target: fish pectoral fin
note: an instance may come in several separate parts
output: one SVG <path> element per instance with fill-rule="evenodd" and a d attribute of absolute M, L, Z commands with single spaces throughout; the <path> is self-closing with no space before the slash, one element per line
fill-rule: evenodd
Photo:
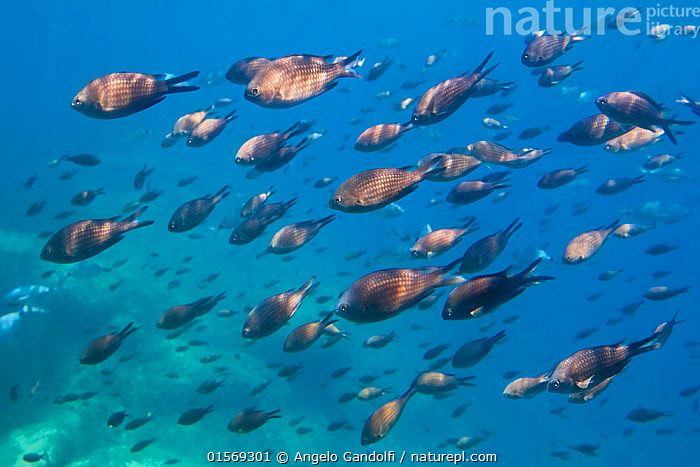
<path fill-rule="evenodd" d="M 481 306 L 470 312 L 470 316 L 471 315 L 474 317 L 478 317 L 482 315 L 484 310 L 484 306 Z"/>
<path fill-rule="evenodd" d="M 577 382 L 576 383 L 576 384 L 579 388 L 584 389 L 588 388 L 595 375 L 594 375 L 583 381 Z"/>

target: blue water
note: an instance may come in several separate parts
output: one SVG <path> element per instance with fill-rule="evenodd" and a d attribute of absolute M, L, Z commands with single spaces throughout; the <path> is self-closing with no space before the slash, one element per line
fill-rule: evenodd
<path fill-rule="evenodd" d="M 442 401 L 418 394 L 409 403 L 394 430 L 371 449 L 413 453 L 458 452 L 447 438 L 486 437 L 472 452 L 496 454 L 505 465 L 550 465 L 564 462 L 550 453 L 568 450 L 571 461 L 587 465 L 687 465 L 697 456 L 691 442 L 698 437 L 698 395 L 679 397 L 679 391 L 699 384 L 695 290 L 664 302 L 647 301 L 632 317 L 618 311 L 655 285 L 697 288 L 696 212 L 699 202 L 697 148 L 699 125 L 681 128 L 678 148 L 665 139 L 641 152 L 621 154 L 556 142 L 557 135 L 584 117 L 598 113 L 594 103 L 577 99 L 582 92 L 643 91 L 684 119 L 697 120 L 688 108 L 676 103 L 679 91 L 699 99 L 697 38 L 671 37 L 657 44 L 646 36 L 625 37 L 612 31 L 578 44 L 555 63 L 564 64 L 584 60 L 584 67 L 556 89 L 542 89 L 519 60 L 525 45 L 522 36 L 485 35 L 485 5 L 440 0 L 427 3 L 362 2 L 157 2 L 4 4 L 1 31 L 5 64 L 2 120 L 4 172 L 0 193 L 0 293 L 31 283 L 52 286 L 71 267 L 41 262 L 39 231 L 55 231 L 79 219 L 113 217 L 143 193 L 132 190 L 133 175 L 145 164 L 156 167 L 149 185 L 165 192 L 142 217 L 156 224 L 128 234 L 121 243 L 90 260 L 107 269 L 93 278 L 67 280 L 64 288 L 40 302 L 49 313 L 29 315 L 0 347 L 0 391 L 22 388 L 20 400 L 0 399 L 0 465 L 24 465 L 23 454 L 48 450 L 53 466 L 161 465 L 169 458 L 183 459 L 179 465 L 207 465 L 206 452 L 270 450 L 275 453 L 366 452 L 359 435 L 366 418 L 389 398 L 338 404 L 340 394 L 361 389 L 360 376 L 377 375 L 374 386 L 393 388 L 392 396 L 400 395 L 429 363 L 421 358 L 429 347 L 450 341 L 446 357 L 464 343 L 506 329 L 508 338 L 477 366 L 455 373 L 475 376 L 475 388 L 459 388 Z M 446 322 L 439 317 L 444 297 L 429 311 L 409 310 L 391 320 L 361 326 L 342 320 L 337 325 L 352 337 L 326 350 L 317 345 L 299 355 L 281 353 L 286 333 L 335 306 L 335 297 L 361 276 L 380 268 L 443 265 L 459 257 L 473 241 L 505 227 L 517 216 L 525 223 L 486 274 L 514 265 L 513 251 L 540 247 L 552 257 L 537 270 L 557 279 L 536 286 L 481 320 Z M 329 215 L 328 198 L 340 181 L 369 168 L 407 166 L 429 153 L 494 137 L 481 123 L 489 106 L 508 102 L 516 105 L 496 118 L 515 129 L 505 146 L 553 148 L 553 154 L 511 175 L 512 194 L 499 204 L 490 197 L 468 206 L 428 205 L 431 199 L 442 200 L 454 183 L 423 182 L 417 191 L 397 203 L 406 211 L 398 218 L 342 213 L 289 263 L 274 255 L 259 256 L 276 230 L 287 224 Z M 276 57 L 294 53 L 349 55 L 364 47 L 362 74 L 388 54 L 396 63 L 377 81 L 342 78 L 337 89 L 285 111 L 264 109 L 242 99 L 244 87 L 228 83 L 221 76 L 234 61 L 250 56 Z M 531 400 L 505 400 L 506 370 L 533 377 L 581 348 L 646 337 L 678 309 L 683 320 L 665 347 L 636 358 L 601 397 L 583 406 L 568 404 L 565 396 L 544 393 Z M 407 133 L 389 153 L 363 154 L 352 149 L 358 134 L 374 124 L 408 121 L 413 105 L 398 113 L 392 104 L 477 66 L 491 50 L 500 64 L 490 77 L 519 85 L 511 96 L 472 99 L 443 123 Z M 70 109 L 71 98 L 91 79 L 116 71 L 181 74 L 200 69 L 199 91 L 168 96 L 162 104 L 117 120 L 92 120 Z M 327 132 L 283 169 L 250 181 L 232 158 L 249 137 L 286 127 L 301 119 L 319 121 L 313 131 Z M 628 240 L 610 239 L 592 261 L 572 268 L 561 264 L 563 249 L 575 235 L 615 221 L 642 222 L 632 212 L 650 201 L 674 202 L 688 212 L 682 219 Z M 298 196 L 297 205 L 253 243 L 238 248 L 210 232 L 226 214 L 274 184 L 276 202 Z M 245 307 L 301 284 L 315 274 L 321 284 L 284 329 L 248 347 L 240 336 Z M 222 97 L 232 97 L 239 116 L 217 139 L 203 148 L 159 147 L 177 118 Z M 407 252 L 426 223 L 434 229 L 459 226 L 463 216 L 476 216 L 481 228 L 444 256 L 428 261 L 412 261 Z M 214 192 L 227 183 L 234 191 L 196 231 L 200 240 L 167 232 L 167 220 L 181 203 Z M 595 187 L 609 178 L 637 176 L 648 155 L 687 153 L 671 167 L 684 170 L 684 180 L 673 182 L 649 174 L 645 183 L 610 198 L 595 194 Z M 176 340 L 167 340 L 155 324 L 165 309 L 226 290 L 229 297 Z M 132 320 L 139 328 L 107 362 L 90 368 L 78 364 L 81 351 L 93 338 L 120 329 Z M 251 405 L 263 410 L 281 409 L 282 417 L 245 436 L 227 432 L 226 425 L 233 416 Z M 536 181 L 549 170 L 589 164 L 590 171 L 573 184 L 553 191 L 537 190 Z M 135 432 L 105 426 L 108 415 L 126 409 L 132 420 L 151 412 L 153 420 Z M 62 154 L 93 153 L 103 161 L 98 167 L 46 164 Z M 641 407 L 673 412 L 673 416 L 640 425 L 625 419 L 628 412 Z M 212 405 L 215 411 L 190 428 L 175 424 L 185 409 Z M 289 383 L 277 377 L 269 363 L 305 364 L 301 375 Z M 69 199 L 80 190 L 102 188 L 106 192 L 87 207 L 70 207 Z M 365 338 L 395 331 L 399 338 L 381 351 L 361 347 Z M 207 379 L 226 379 L 226 386 L 209 395 L 198 395 L 194 388 Z M 56 396 L 96 390 L 92 400 L 55 405 Z M 547 125 L 552 128 L 529 142 L 516 139 L 524 128 Z M 680 247 L 662 256 L 648 256 L 643 250 L 659 242 Z M 539 232 L 544 209 L 558 204 L 550 230 Z M 45 197 L 48 201 L 39 216 L 25 217 L 27 207 Z M 431 68 L 423 68 L 427 56 L 447 48 L 447 55 Z M 137 454 L 128 451 L 135 442 L 154 437 L 158 440 Z M 190 268 L 173 291 L 165 288 L 179 268 Z M 600 446 L 594 458 L 569 448 L 584 444 Z M 341 178 L 327 189 L 312 188 L 318 177 Z M 353 430 L 327 431 L 329 423 L 347 419 Z M 597 280 L 601 271 L 623 269 L 610 283 Z M 273 381 L 261 395 L 248 397 L 252 387 L 266 380 Z M 199 174 L 199 180 L 185 188 L 175 187 L 179 178 Z M 333 370 L 351 365 L 354 369 L 341 379 L 328 379 Z M 589 200 L 588 212 L 573 217 L 573 203 Z M 207 341 L 206 346 L 174 351 L 192 339 Z M 426 82 L 408 92 L 399 85 L 412 78 Z M 399 40 L 397 48 L 383 49 L 377 45 L 386 37 Z M 74 209 L 78 212 L 64 221 L 52 219 L 57 212 Z M 503 168 L 479 167 L 470 181 Z M 220 308 L 239 312 L 226 320 L 215 316 Z M 516 10 L 528 4 L 505 0 L 498 5 Z M 581 330 L 600 327 L 586 339 L 573 338 Z M 21 184 L 36 172 L 37 183 L 27 191 Z M 700 18 L 669 20 L 673 24 L 700 24 Z M 215 363 L 200 364 L 201 356 L 222 354 Z M 462 417 L 452 418 L 454 408 L 470 403 Z M 659 269 L 673 272 L 658 281 L 650 275 Z M 618 8 L 637 5 L 612 1 L 599 6 Z M 368 253 L 348 262 L 346 254 L 364 249 Z M 60 173 L 76 169 L 75 177 L 60 182 Z M 200 283 L 213 272 L 222 272 L 213 283 Z M 314 300 L 324 294 L 333 298 L 322 306 Z M 206 77 L 218 74 L 219 82 L 206 86 Z M 387 100 L 374 97 L 383 90 L 393 92 Z M 230 367 L 224 376 L 213 371 L 216 366 Z M 111 293 L 107 287 L 121 279 L 123 284 Z M 588 3 L 568 2 L 577 12 Z M 58 271 L 46 280 L 39 277 L 46 270 Z M 610 318 L 624 318 L 618 325 L 605 325 Z M 502 319 L 517 315 L 517 321 L 503 325 Z M 287 423 L 304 415 L 296 428 Z M 300 436 L 297 427 L 314 429 Z"/>

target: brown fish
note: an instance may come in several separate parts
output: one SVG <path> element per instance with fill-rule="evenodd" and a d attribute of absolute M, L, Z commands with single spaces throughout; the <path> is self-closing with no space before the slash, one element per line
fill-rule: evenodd
<path fill-rule="evenodd" d="M 41 201 L 30 205 L 26 212 L 26 216 L 29 217 L 33 217 L 37 215 L 42 211 L 47 201 L 46 197 Z"/>
<path fill-rule="evenodd" d="M 671 164 L 677 160 L 684 158 L 685 150 L 675 155 L 665 154 L 658 155 L 649 157 L 643 164 L 643 168 L 644 168 L 650 171 L 658 170 Z"/>
<path fill-rule="evenodd" d="M 493 312 L 501 305 L 515 298 L 525 291 L 528 286 L 537 284 L 544 281 L 553 280 L 552 276 L 531 276 L 531 274 L 543 258 L 539 258 L 518 274 L 508 274 L 509 268 L 494 274 L 478 276 L 471 279 L 458 287 L 451 292 L 443 309 L 442 316 L 444 320 L 459 320 L 475 318 Z"/>
<path fill-rule="evenodd" d="M 418 393 L 429 395 L 442 394 L 456 389 L 460 386 L 476 386 L 469 382 L 475 376 L 463 377 L 454 377 L 456 375 L 430 371 L 422 373 L 416 377 L 411 386 Z"/>
<path fill-rule="evenodd" d="M 563 142 L 567 142 L 579 146 L 592 146 L 604 143 L 609 140 L 619 137 L 625 133 L 625 129 L 617 122 L 603 114 L 598 114 L 586 118 L 576 123 L 568 130 L 560 134 L 556 141 Z"/>
<path fill-rule="evenodd" d="M 95 156 L 91 154 L 78 154 L 72 156 L 62 155 L 60 161 L 69 161 L 82 166 L 91 167 L 99 165 L 101 162 L 101 160 Z M 65 180 L 65 177 L 60 179 Z M 76 174 L 73 171 L 72 174 Z"/>
<path fill-rule="evenodd" d="M 484 78 L 477 82 L 471 96 L 469 97 L 475 98 L 486 97 L 502 91 L 511 92 L 515 89 L 515 82 L 500 82 L 500 81 L 487 78 Z"/>
<path fill-rule="evenodd" d="M 97 338 L 88 345 L 83 352 L 80 359 L 80 363 L 86 365 L 92 365 L 104 362 L 110 356 L 119 348 L 123 340 L 138 328 L 132 328 L 133 322 L 130 322 L 123 330 L 118 333 L 111 333 Z"/>
<path fill-rule="evenodd" d="M 596 193 L 608 196 L 618 194 L 628 189 L 634 185 L 640 183 L 645 182 L 644 174 L 634 178 L 628 178 L 610 179 L 600 185 L 596 188 Z"/>
<path fill-rule="evenodd" d="M 365 77 L 365 81 L 372 81 L 376 80 L 385 73 L 388 69 L 393 63 L 393 60 L 387 55 L 382 61 L 374 64 Z"/>
<path fill-rule="evenodd" d="M 320 56 L 298 54 L 285 56 L 275 60 L 265 66 L 256 73 L 247 85 L 245 92 L 245 99 L 262 107 L 271 108 L 287 108 L 297 105 L 322 94 L 338 85 L 337 78 L 348 77 L 362 78 L 352 68 L 362 51 L 361 50 L 337 63 L 328 63 L 329 56 L 324 57 Z"/>
<path fill-rule="evenodd" d="M 256 410 L 247 410 L 240 413 L 233 418 L 229 423 L 227 427 L 228 431 L 240 434 L 251 432 L 265 424 L 268 420 L 272 419 L 281 418 L 281 416 L 277 414 L 281 410 L 279 409 L 273 411 L 267 412 Z"/>
<path fill-rule="evenodd" d="M 187 138 L 186 145 L 190 147 L 200 147 L 209 143 L 221 133 L 229 122 L 239 117 L 235 115 L 236 110 L 235 109 L 223 118 L 213 118 L 205 119 L 198 124 L 191 132 Z"/>
<path fill-rule="evenodd" d="M 638 127 L 634 127 L 623 134 L 606 142 L 603 150 L 616 153 L 627 153 L 641 149 L 657 143 L 666 132 L 660 127 L 655 127 L 650 130 Z"/>
<path fill-rule="evenodd" d="M 581 36 L 585 29 L 583 29 L 571 35 L 566 34 L 552 35 L 540 35 L 530 42 L 521 56 L 521 62 L 528 67 L 539 67 L 547 65 L 551 63 L 571 48 L 577 42 L 587 39 L 587 37 Z"/>
<path fill-rule="evenodd" d="M 599 384 L 588 389 L 582 392 L 576 393 L 570 393 L 568 398 L 568 402 L 577 404 L 581 404 L 589 402 L 599 396 L 604 390 L 608 388 L 614 379 L 615 375 L 614 375 L 604 380 Z"/>
<path fill-rule="evenodd" d="M 225 79 L 233 83 L 233 84 L 246 85 L 250 82 L 257 72 L 266 66 L 275 59 L 271 58 L 255 57 L 250 57 L 239 60 L 233 64 L 225 74 Z"/>
<path fill-rule="evenodd" d="M 517 217 L 507 228 L 503 230 L 483 238 L 477 241 L 468 248 L 461 259 L 460 273 L 473 273 L 481 271 L 487 268 L 502 252 L 505 248 L 511 236 L 523 225 Z"/>
<path fill-rule="evenodd" d="M 655 126 L 662 128 L 673 144 L 678 144 L 675 136 L 670 127 L 672 125 L 690 125 L 696 123 L 692 121 L 677 120 L 665 117 L 663 113 L 664 108 L 653 100 L 650 96 L 640 92 L 614 92 L 596 99 L 596 104 L 601 112 L 620 123 L 634 125 L 648 130 L 653 131 Z"/>
<path fill-rule="evenodd" d="M 504 330 L 491 337 L 487 337 L 467 342 L 456 352 L 452 360 L 452 364 L 453 368 L 467 368 L 475 365 L 488 355 L 488 354 L 496 343 L 502 338 L 506 337 L 505 330 Z"/>
<path fill-rule="evenodd" d="M 140 191 L 143 187 L 145 183 L 147 177 L 155 171 L 155 167 L 149 169 L 144 163 L 143 168 L 137 173 L 134 179 L 133 186 L 136 191 Z"/>
<path fill-rule="evenodd" d="M 576 352 L 569 357 L 558 363 L 549 378 L 548 387 L 549 392 L 567 394 L 580 392 L 598 385 L 608 378 L 617 374 L 625 367 L 634 356 L 659 348 L 661 344 L 651 342 L 656 338 L 656 334 L 628 345 L 617 344 L 605 345 L 589 348 Z"/>
<path fill-rule="evenodd" d="M 363 348 L 368 348 L 379 349 L 385 347 L 396 339 L 396 334 L 394 330 L 388 334 L 384 335 L 378 335 L 372 336 L 365 340 L 362 344 Z"/>
<path fill-rule="evenodd" d="M 209 195 L 189 201 L 180 206 L 173 214 L 168 225 L 168 231 L 178 233 L 186 232 L 194 228 L 205 220 L 210 214 L 218 203 L 229 195 L 231 191 L 225 191 L 229 188 L 227 184 L 214 195 Z"/>
<path fill-rule="evenodd" d="M 391 387 L 382 388 L 372 387 L 366 387 L 358 392 L 356 398 L 363 401 L 370 401 L 380 397 L 385 394 L 391 393 Z"/>
<path fill-rule="evenodd" d="M 592 231 L 586 232 L 577 236 L 569 242 L 563 255 L 562 263 L 568 265 L 577 265 L 589 260 L 598 252 L 609 236 L 619 225 L 619 219 L 606 227 L 600 227 Z"/>
<path fill-rule="evenodd" d="M 338 316 L 353 322 L 377 322 L 391 318 L 416 305 L 434 292 L 436 288 L 458 284 L 464 282 L 463 278 L 458 276 L 448 277 L 449 273 L 458 265 L 461 260 L 457 260 L 443 267 L 426 267 L 414 269 L 388 269 L 376 271 L 368 274 L 357 280 L 345 291 L 341 295 L 335 309 Z"/>
<path fill-rule="evenodd" d="M 669 299 L 677 296 L 682 293 L 689 292 L 691 287 L 689 286 L 684 287 L 680 288 L 676 288 L 664 286 L 657 286 L 649 289 L 643 294 L 644 298 L 655 301 L 660 301 Z"/>
<path fill-rule="evenodd" d="M 631 238 L 641 234 L 647 230 L 657 227 L 655 223 L 645 225 L 639 224 L 633 224 L 627 223 L 619 226 L 613 231 L 613 235 L 618 238 Z"/>
<path fill-rule="evenodd" d="M 137 221 L 138 216 L 147 210 L 147 205 L 130 216 L 120 221 L 116 218 L 106 219 L 94 219 L 81 221 L 70 224 L 51 236 L 41 252 L 41 259 L 52 262 L 62 264 L 74 263 L 94 256 L 122 240 L 126 232 L 153 224 L 154 221 Z"/>
<path fill-rule="evenodd" d="M 573 181 L 581 174 L 588 172 L 587 165 L 585 165 L 579 168 L 561 169 L 549 172 L 540 179 L 536 187 L 543 189 L 554 189 L 565 185 Z"/>
<path fill-rule="evenodd" d="M 185 115 L 179 118 L 174 125 L 170 135 L 171 138 L 177 138 L 188 137 L 197 126 L 208 117 L 214 108 L 213 104 L 209 109 L 193 112 Z"/>
<path fill-rule="evenodd" d="M 468 99 L 474 91 L 477 83 L 488 75 L 498 64 L 484 70 L 488 60 L 493 56 L 492 51 L 481 64 L 472 72 L 466 72 L 459 76 L 441 82 L 431 88 L 418 100 L 412 114 L 411 121 L 415 126 L 425 126 L 437 123 L 447 118 L 459 109 Z"/>
<path fill-rule="evenodd" d="M 104 194 L 104 187 L 96 190 L 86 190 L 79 193 L 72 197 L 70 204 L 77 206 L 86 206 L 90 204 L 98 195 Z"/>
<path fill-rule="evenodd" d="M 292 289 L 280 294 L 267 298 L 254 307 L 249 313 L 242 330 L 242 338 L 256 339 L 268 336 L 280 329 L 285 323 L 291 319 L 294 314 L 301 305 L 303 299 L 317 287 L 319 283 L 313 284 L 315 275 L 296 291 Z"/>
<path fill-rule="evenodd" d="M 385 404 L 374 412 L 366 422 L 363 428 L 361 436 L 361 443 L 363 446 L 372 444 L 384 438 L 395 425 L 398 421 L 404 409 L 406 404 L 415 393 L 415 389 L 411 388 L 399 398 L 391 401 Z"/>
<path fill-rule="evenodd" d="M 676 319 L 680 310 L 677 310 L 673 317 L 671 321 L 668 321 L 661 324 L 655 329 L 654 333 L 657 337 L 656 336 L 656 341 L 659 345 L 664 346 L 671 334 L 675 325 L 679 324 L 684 322 L 684 320 L 677 321 Z"/>
<path fill-rule="evenodd" d="M 511 185 L 503 183 L 510 180 L 506 179 L 501 182 L 492 183 L 484 182 L 479 180 L 475 181 L 466 181 L 460 183 L 451 189 L 447 196 L 446 200 L 450 203 L 458 205 L 464 205 L 472 203 L 482 199 L 492 193 L 497 189 L 500 189 L 510 187 Z"/>
<path fill-rule="evenodd" d="M 265 204 L 267 200 L 272 194 L 277 193 L 273 190 L 273 186 L 269 186 L 271 187 L 265 192 L 259 194 L 252 197 L 245 203 L 241 209 L 240 216 L 243 218 L 248 218 L 252 216 L 259 208 Z"/>
<path fill-rule="evenodd" d="M 267 251 L 276 254 L 285 254 L 297 250 L 313 239 L 317 235 L 321 228 L 327 225 L 335 219 L 335 215 L 331 215 L 321 219 L 302 222 L 289 225 L 282 228 L 272 238 L 267 248 Z"/>
<path fill-rule="evenodd" d="M 436 158 L 433 162 L 412 171 L 405 168 L 388 168 L 372 169 L 361 172 L 342 183 L 330 198 L 329 208 L 349 213 L 364 213 L 380 209 L 404 197 L 418 188 L 418 184 L 429 177 L 444 171 L 445 167 L 438 167 L 441 158 Z"/>
<path fill-rule="evenodd" d="M 547 390 L 547 385 L 549 372 L 545 372 L 535 377 L 518 378 L 510 383 L 505 389 L 503 393 L 504 397 L 510 399 L 515 399 L 530 398 Z"/>
<path fill-rule="evenodd" d="M 472 172 L 480 166 L 482 162 L 469 154 L 465 154 L 458 152 L 460 148 L 456 148 L 444 153 L 432 153 L 425 156 L 416 163 L 416 167 L 421 167 L 432 162 L 435 158 L 440 157 L 439 161 L 435 166 L 436 168 L 445 167 L 444 171 L 428 176 L 428 181 L 439 182 L 447 182 L 452 181 L 467 175 Z"/>
<path fill-rule="evenodd" d="M 270 157 L 259 163 L 246 175 L 248 179 L 250 172 L 255 172 L 257 177 L 260 173 L 271 172 L 278 170 L 288 163 L 297 156 L 300 151 L 308 147 L 312 142 L 306 137 L 295 146 L 285 146 L 281 148 L 274 154 Z"/>
<path fill-rule="evenodd" d="M 226 292 L 223 292 L 217 296 L 211 296 L 203 298 L 189 304 L 174 306 L 163 313 L 157 324 L 157 328 L 168 330 L 180 328 L 194 319 L 207 313 L 216 306 L 218 302 L 226 298 Z"/>
<path fill-rule="evenodd" d="M 263 233 L 266 227 L 284 215 L 288 209 L 296 203 L 296 198 L 293 198 L 286 202 L 267 205 L 260 208 L 248 219 L 236 227 L 233 231 L 229 239 L 229 244 L 242 245 L 249 243 Z"/>
<path fill-rule="evenodd" d="M 442 229 L 432 231 L 418 239 L 410 251 L 411 257 L 422 259 L 430 259 L 442 255 L 461 242 L 462 238 L 467 234 L 475 232 L 479 228 L 468 228 L 476 218 L 472 218 L 460 228 Z"/>
<path fill-rule="evenodd" d="M 246 141 L 238 150 L 234 160 L 236 164 L 244 166 L 250 166 L 258 164 L 275 155 L 285 144 L 287 140 L 308 130 L 316 121 L 306 122 L 298 121 L 283 132 L 277 131 L 253 137 Z"/>
<path fill-rule="evenodd" d="M 166 75 L 153 75 L 137 73 L 113 73 L 95 79 L 86 84 L 83 88 L 72 100 L 71 107 L 86 116 L 98 119 L 110 119 L 123 117 L 138 112 L 154 105 L 164 100 L 167 94 L 192 91 L 199 89 L 198 86 L 188 85 L 187 81 L 198 76 L 199 70 L 184 75 L 173 77 Z"/>
<path fill-rule="evenodd" d="M 332 320 L 333 312 L 332 310 L 323 320 L 305 324 L 295 329 L 289 334 L 284 343 L 283 350 L 286 353 L 296 353 L 308 349 L 322 334 L 326 327 L 338 321 L 337 319 Z"/>
<path fill-rule="evenodd" d="M 355 150 L 367 153 L 377 151 L 388 146 L 396 141 L 407 131 L 415 127 L 412 123 L 404 124 L 395 123 L 393 124 L 382 124 L 376 125 L 365 130 L 358 138 L 354 146 Z"/>
<path fill-rule="evenodd" d="M 208 407 L 204 408 L 199 408 L 189 409 L 182 413 L 179 417 L 177 421 L 178 425 L 188 426 L 192 425 L 197 422 L 201 420 L 206 414 L 213 411 L 213 405 L 209 405 Z"/>
<path fill-rule="evenodd" d="M 539 86 L 548 88 L 556 86 L 566 80 L 573 72 L 582 70 L 584 68 L 580 65 L 584 62 L 582 60 L 572 65 L 559 65 L 547 68 L 540 76 L 538 83 Z"/>

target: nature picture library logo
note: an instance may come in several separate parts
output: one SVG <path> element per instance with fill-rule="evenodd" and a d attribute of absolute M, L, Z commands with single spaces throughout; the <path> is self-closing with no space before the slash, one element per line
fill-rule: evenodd
<path fill-rule="evenodd" d="M 555 1 L 549 0 L 541 10 L 533 7 L 525 7 L 515 10 L 506 7 L 486 8 L 486 35 L 493 35 L 496 28 L 505 35 L 516 34 L 526 36 L 533 34 L 541 35 L 545 32 L 553 35 L 565 33 L 570 34 L 578 33 L 585 35 L 605 35 L 606 30 L 618 30 L 626 35 L 634 36 L 642 34 L 649 36 L 658 42 L 672 36 L 684 36 L 696 38 L 700 30 L 700 6 L 683 7 L 658 3 L 654 6 L 642 7 L 627 7 L 620 9 L 609 7 L 583 7 L 579 8 L 559 7 Z M 554 23 L 561 24 L 562 15 L 564 20 L 564 30 L 557 29 Z"/>

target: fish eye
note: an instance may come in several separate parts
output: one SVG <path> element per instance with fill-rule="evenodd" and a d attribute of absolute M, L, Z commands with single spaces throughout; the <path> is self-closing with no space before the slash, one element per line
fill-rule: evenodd
<path fill-rule="evenodd" d="M 339 310 L 340 311 L 344 311 L 348 308 L 347 307 L 344 303 L 343 305 L 340 305 Z"/>
<path fill-rule="evenodd" d="M 599 104 L 603 105 L 607 105 L 607 100 L 605 99 L 601 99 L 600 101 L 599 99 Z"/>
<path fill-rule="evenodd" d="M 553 382 L 552 380 L 552 385 L 554 388 L 558 388 L 560 384 L 558 380 L 554 380 Z"/>
<path fill-rule="evenodd" d="M 411 253 L 412 256 L 417 257 L 418 255 L 418 251 L 416 250 L 412 250 Z"/>
<path fill-rule="evenodd" d="M 340 204 L 341 200 L 341 198 L 340 197 L 336 197 L 334 200 L 334 201 L 336 204 Z"/>
<path fill-rule="evenodd" d="M 260 88 L 255 87 L 251 89 L 251 94 L 252 92 L 253 96 L 258 96 L 260 92 L 259 89 Z"/>
<path fill-rule="evenodd" d="M 80 106 L 82 103 L 82 101 L 78 98 L 76 97 L 73 102 L 73 105 Z"/>
<path fill-rule="evenodd" d="M 523 57 L 525 59 L 529 59 L 529 54 L 524 54 Z"/>

